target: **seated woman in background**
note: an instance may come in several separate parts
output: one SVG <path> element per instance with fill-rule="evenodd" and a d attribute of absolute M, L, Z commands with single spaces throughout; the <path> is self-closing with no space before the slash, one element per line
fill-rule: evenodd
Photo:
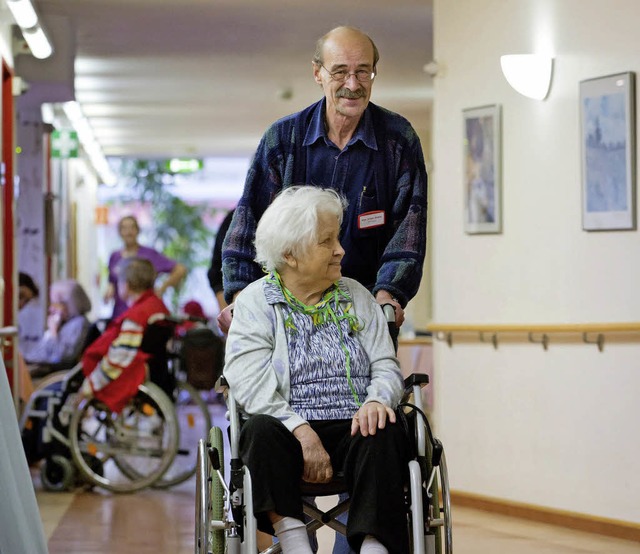
<path fill-rule="evenodd" d="M 408 439 L 394 412 L 403 394 L 403 380 L 384 314 L 369 291 L 353 279 L 341 277 L 341 261 L 345 253 L 338 239 L 345 201 L 333 190 L 305 186 L 288 188 L 280 193 L 261 218 L 255 235 L 256 259 L 269 274 L 245 288 L 237 298 L 227 341 L 224 374 L 246 419 L 239 440 L 240 457 L 251 472 L 254 510 L 260 530 L 278 536 L 284 553 L 312 553 L 303 519 L 301 480 L 317 484 L 330 481 L 335 473 L 343 472 L 351 500 L 346 539 L 354 550 L 362 552 L 405 552 L 409 550 L 403 487 L 407 475 Z"/>
<path fill-rule="evenodd" d="M 33 347 L 25 358 L 28 364 L 37 364 L 41 366 L 32 370 L 32 375 L 41 376 L 59 367 L 71 367 L 79 361 L 90 325 L 86 315 L 91 309 L 91 302 L 83 287 L 75 280 L 69 279 L 53 282 L 50 287 L 47 327 L 40 341 Z"/>
<path fill-rule="evenodd" d="M 19 350 L 23 357 L 28 358 L 30 352 L 39 341 L 43 333 L 43 308 L 40 302 L 39 293 L 39 289 L 30 275 L 19 271 L 18 317 L 17 315 L 18 327 L 18 338 Z"/>

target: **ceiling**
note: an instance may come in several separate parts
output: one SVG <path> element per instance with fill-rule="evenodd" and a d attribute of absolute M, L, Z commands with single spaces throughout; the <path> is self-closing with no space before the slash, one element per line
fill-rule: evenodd
<path fill-rule="evenodd" d="M 431 107 L 431 79 L 422 69 L 432 58 L 432 0 L 324 0 L 320 2 L 288 0 L 33 0 L 46 28 L 50 20 L 52 44 L 75 38 L 75 94 L 106 156 L 147 158 L 231 156 L 251 156 L 265 128 L 278 118 L 298 110 L 320 98 L 321 91 L 312 79 L 311 59 L 317 38 L 340 23 L 358 26 L 376 41 L 381 57 L 371 100 L 408 118 L 421 136 L 428 136 Z M 55 21 L 68 20 L 71 36 L 56 34 Z"/>

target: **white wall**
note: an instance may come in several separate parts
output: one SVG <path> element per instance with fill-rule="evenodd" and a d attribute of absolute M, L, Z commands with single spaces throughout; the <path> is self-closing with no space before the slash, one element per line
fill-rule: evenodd
<path fill-rule="evenodd" d="M 579 80 L 626 71 L 640 72 L 638 29 L 640 5 L 636 0 L 434 0 L 435 57 L 443 70 L 435 81 L 432 188 L 433 320 L 440 323 L 559 323 L 640 321 L 640 231 L 584 232 L 581 227 Z M 452 489 L 503 499 L 640 523 L 640 480 L 636 474 L 640 463 L 640 342 L 608 342 L 602 352 L 580 342 L 553 344 L 548 349 L 524 342 L 501 344 L 497 350 L 478 342 L 435 344 L 436 425 L 446 449 Z M 463 230 L 463 109 L 499 103 L 503 120 L 503 233 L 496 235 L 466 235 Z M 534 52 L 547 48 L 555 57 L 555 72 L 550 94 L 544 102 L 527 99 L 512 90 L 501 74 L 499 59 L 501 54 Z"/>

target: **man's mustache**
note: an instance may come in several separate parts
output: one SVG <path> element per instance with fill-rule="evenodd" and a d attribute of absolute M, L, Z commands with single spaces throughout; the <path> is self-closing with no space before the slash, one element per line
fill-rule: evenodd
<path fill-rule="evenodd" d="M 365 96 L 366 93 L 363 89 L 359 89 L 355 91 L 352 91 L 346 88 L 343 88 L 337 91 L 336 96 L 338 98 L 357 99 Z"/>

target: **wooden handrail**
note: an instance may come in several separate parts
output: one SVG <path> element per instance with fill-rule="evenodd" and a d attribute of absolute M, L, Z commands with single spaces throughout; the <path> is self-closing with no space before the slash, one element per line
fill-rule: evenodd
<path fill-rule="evenodd" d="M 479 341 L 488 342 L 484 335 L 490 335 L 490 341 L 497 349 L 499 334 L 527 334 L 530 342 L 539 343 L 547 350 L 550 334 L 582 334 L 583 342 L 597 345 L 600 351 L 603 351 L 605 335 L 610 334 L 633 333 L 640 333 L 640 322 L 622 322 L 620 323 L 578 323 L 556 324 L 462 324 L 430 323 L 426 328 L 433 333 L 436 339 L 446 341 L 451 347 L 453 340 L 453 334 L 478 334 Z M 592 335 L 596 335 L 595 340 L 590 339 Z"/>

